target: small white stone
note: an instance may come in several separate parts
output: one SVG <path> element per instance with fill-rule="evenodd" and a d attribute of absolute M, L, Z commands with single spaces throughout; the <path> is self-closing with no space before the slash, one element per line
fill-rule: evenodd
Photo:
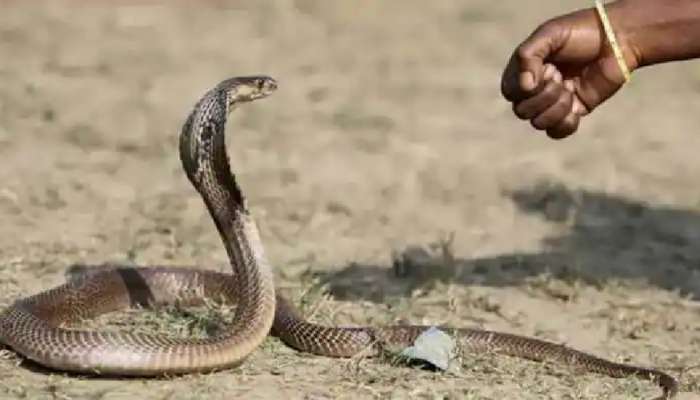
<path fill-rule="evenodd" d="M 455 345 L 454 339 L 441 330 L 435 327 L 431 327 L 418 336 L 414 342 L 413 346 L 408 347 L 401 352 L 401 355 L 408 358 L 425 361 L 442 370 L 447 370 L 450 362 L 454 355 Z"/>

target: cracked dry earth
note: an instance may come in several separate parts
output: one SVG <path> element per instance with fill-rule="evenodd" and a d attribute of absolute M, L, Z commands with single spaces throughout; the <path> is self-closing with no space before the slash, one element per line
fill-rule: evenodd
<path fill-rule="evenodd" d="M 229 150 L 277 273 L 278 284 L 314 321 L 336 324 L 375 324 L 402 321 L 484 327 L 549 339 L 616 360 L 656 366 L 682 377 L 681 399 L 700 399 L 700 312 L 700 169 L 697 103 L 700 96 L 700 69 L 697 62 L 666 65 L 636 73 L 630 85 L 587 120 L 577 136 L 562 142 L 549 141 L 515 118 L 499 93 L 499 74 L 513 47 L 541 20 L 581 6 L 580 2 L 544 0 L 523 10 L 520 2 L 459 1 L 447 2 L 392 1 L 374 2 L 288 0 L 287 1 L 107 2 L 56 1 L 4 2 L 0 22 L 0 305 L 61 283 L 72 264 L 116 262 L 144 265 L 193 265 L 226 271 L 226 255 L 200 199 L 186 180 L 177 157 L 177 134 L 187 112 L 201 92 L 226 76 L 265 72 L 279 80 L 281 89 L 270 98 L 237 110 L 229 124 Z M 239 369 L 163 380 L 116 380 L 65 375 L 25 363 L 7 349 L 0 350 L 0 399 L 228 399 L 233 398 L 366 399 L 630 399 L 655 397 L 658 388 L 637 379 L 612 379 L 551 365 L 484 355 L 466 356 L 454 371 L 436 373 L 370 359 L 335 360 L 297 353 L 271 338 Z M 122 313 L 93 323 L 108 328 L 156 330 L 168 334 L 194 334 L 219 320 L 220 314 L 194 310 L 189 312 Z M 392 255 L 415 245 L 424 249 L 413 268 L 393 269 Z"/>

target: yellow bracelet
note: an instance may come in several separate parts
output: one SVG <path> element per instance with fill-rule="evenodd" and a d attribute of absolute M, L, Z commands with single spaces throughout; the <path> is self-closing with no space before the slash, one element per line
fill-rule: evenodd
<path fill-rule="evenodd" d="M 602 0 L 595 0 L 595 5 L 602 23 L 608 40 L 612 48 L 615 57 L 624 77 L 626 84 L 630 79 L 630 73 L 625 61 L 611 25 L 605 10 Z"/>

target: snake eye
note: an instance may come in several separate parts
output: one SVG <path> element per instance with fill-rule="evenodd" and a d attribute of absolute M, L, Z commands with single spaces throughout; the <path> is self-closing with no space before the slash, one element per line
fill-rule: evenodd
<path fill-rule="evenodd" d="M 265 86 L 265 80 L 261 79 L 257 79 L 259 80 L 256 80 L 256 85 L 259 90 L 263 90 Z"/>

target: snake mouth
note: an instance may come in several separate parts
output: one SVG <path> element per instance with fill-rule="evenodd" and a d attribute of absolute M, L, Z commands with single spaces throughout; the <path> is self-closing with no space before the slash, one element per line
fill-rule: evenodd
<path fill-rule="evenodd" d="M 276 80 L 272 78 L 268 77 L 264 80 L 263 85 L 263 91 L 265 91 L 268 93 L 270 93 L 274 91 L 278 88 L 278 84 Z"/>
<path fill-rule="evenodd" d="M 274 92 L 278 88 L 278 84 L 276 80 L 270 77 L 261 77 L 256 79 L 255 83 L 257 87 L 257 91 L 250 97 L 253 99 L 257 99 L 265 97 L 269 95 Z"/>

